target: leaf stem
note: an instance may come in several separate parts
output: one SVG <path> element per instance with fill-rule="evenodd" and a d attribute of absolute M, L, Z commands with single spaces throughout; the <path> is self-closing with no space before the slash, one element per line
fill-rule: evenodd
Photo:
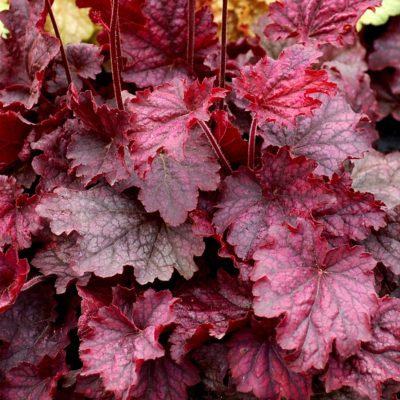
<path fill-rule="evenodd" d="M 60 43 L 60 50 L 62 61 L 65 71 L 68 84 L 69 86 L 72 82 L 72 78 L 69 66 L 68 61 L 65 50 L 60 34 L 52 9 L 50 2 L 50 0 L 46 0 L 46 7 L 56 36 Z"/>
<path fill-rule="evenodd" d="M 198 120 L 197 122 L 198 124 L 202 129 L 210 143 L 212 147 L 219 159 L 221 163 L 227 172 L 231 173 L 233 172 L 231 167 L 216 139 L 209 128 L 207 124 L 203 121 Z"/>
<path fill-rule="evenodd" d="M 225 86 L 226 64 L 227 37 L 227 24 L 228 4 L 228 0 L 222 0 L 222 23 L 221 36 L 220 65 L 219 86 L 223 89 Z M 224 99 L 221 99 L 219 105 L 222 110 L 224 103 Z"/>
<path fill-rule="evenodd" d="M 124 108 L 121 91 L 121 85 L 120 68 L 121 60 L 119 60 L 118 48 L 120 48 L 119 27 L 118 21 L 119 5 L 119 0 L 112 0 L 112 8 L 110 30 L 109 34 L 110 42 L 111 63 L 112 67 L 112 73 L 114 92 L 115 97 L 117 104 L 118 110 L 124 110 Z"/>
<path fill-rule="evenodd" d="M 256 138 L 257 126 L 258 122 L 256 117 L 253 117 L 250 129 L 249 139 L 248 146 L 248 168 L 252 170 L 254 170 L 255 164 L 255 150 Z"/>
<path fill-rule="evenodd" d="M 194 66 L 194 59 L 195 37 L 195 0 L 188 0 L 188 17 L 187 15 L 188 22 L 188 26 L 187 49 L 187 62 L 193 72 Z"/>

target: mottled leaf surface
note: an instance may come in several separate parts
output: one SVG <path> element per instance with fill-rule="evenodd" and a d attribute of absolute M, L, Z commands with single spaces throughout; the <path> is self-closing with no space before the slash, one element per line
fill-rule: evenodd
<path fill-rule="evenodd" d="M 313 48 L 295 45 L 284 50 L 276 61 L 266 56 L 255 65 L 243 67 L 240 72 L 240 76 L 233 81 L 233 86 L 238 96 L 248 101 L 246 108 L 254 113 L 261 124 L 268 122 L 275 122 L 280 125 L 286 126 L 295 124 L 296 118 L 300 115 L 311 115 L 312 111 L 320 106 L 321 102 L 311 95 L 317 93 L 333 94 L 336 85 L 329 82 L 326 71 L 311 69 L 312 65 L 318 62 L 318 57 L 322 54 Z"/>
<path fill-rule="evenodd" d="M 363 131 L 358 125 L 362 116 L 354 112 L 344 98 L 339 95 L 331 98 L 325 95 L 314 96 L 322 102 L 321 107 L 315 111 L 312 117 L 298 117 L 295 126 L 284 128 L 272 123 L 267 124 L 262 131 L 265 143 L 280 146 L 290 145 L 292 154 L 299 156 L 303 155 L 318 162 L 316 172 L 330 176 L 337 170 L 345 159 L 349 157 L 361 157 L 365 151 L 369 149 L 377 136 L 373 131 Z"/>
<path fill-rule="evenodd" d="M 176 79 L 159 87 L 152 92 L 148 90 L 139 93 L 128 105 L 128 109 L 137 116 L 131 137 L 132 141 L 131 147 L 132 155 L 135 162 L 135 168 L 139 170 L 141 177 L 149 169 L 152 159 L 162 150 L 179 161 L 184 160 L 184 145 L 188 139 L 191 127 L 198 121 L 208 121 L 210 117 L 208 109 L 216 100 L 224 96 L 224 90 L 213 87 L 214 79 L 205 79 L 201 84 L 197 81 L 190 84 L 183 80 Z"/>
<path fill-rule="evenodd" d="M 198 127 L 192 131 L 184 149 L 184 159 L 179 161 L 162 152 L 158 154 L 152 162 L 151 169 L 140 184 L 141 190 L 138 197 L 148 212 L 158 211 L 165 222 L 173 226 L 179 225 L 185 222 L 188 212 L 196 208 L 199 190 L 208 191 L 215 190 L 218 186 L 220 179 L 218 172 L 220 167 L 215 155 L 203 132 Z"/>
<path fill-rule="evenodd" d="M 249 258 L 257 248 L 261 246 L 267 237 L 269 228 L 273 225 L 294 221 L 296 216 L 308 216 L 312 211 L 331 204 L 334 200 L 322 180 L 313 176 L 313 172 L 316 167 L 316 163 L 303 157 L 292 158 L 287 148 L 283 148 L 275 155 L 268 152 L 263 153 L 262 167 L 255 175 L 243 168 L 225 180 L 222 186 L 222 193 L 218 208 L 213 220 L 218 232 L 222 233 L 228 229 L 227 238 L 228 243 L 235 247 L 236 254 L 241 258 Z"/>
<path fill-rule="evenodd" d="M 154 281 L 154 279 L 169 280 L 175 269 L 188 280 L 197 269 L 192 257 L 201 254 L 205 248 L 202 239 L 194 237 L 189 224 L 185 224 L 175 228 L 167 226 L 156 217 L 147 216 L 142 207 L 135 199 L 115 192 L 107 186 L 98 186 L 88 191 L 79 191 L 62 188 L 56 189 L 54 194 L 45 195 L 37 209 L 40 215 L 49 219 L 52 231 L 57 235 L 64 233 L 69 234 L 75 230 L 80 236 L 77 242 L 76 256 L 72 263 L 72 267 L 78 274 L 82 275 L 86 272 L 93 272 L 99 276 L 105 277 L 112 276 L 122 271 L 124 265 L 132 265 L 135 270 L 136 279 L 142 284 Z"/>
<path fill-rule="evenodd" d="M 385 155 L 372 149 L 362 159 L 353 161 L 354 167 L 352 172 L 353 188 L 361 192 L 370 192 L 378 199 L 384 202 L 388 208 L 393 208 L 400 203 L 400 152 L 396 151 Z"/>
<path fill-rule="evenodd" d="M 367 397 L 372 400 L 380 400 L 382 393 L 382 384 L 390 379 L 400 383 L 400 300 L 396 298 L 391 298 L 387 297 L 380 300 L 380 306 L 373 319 L 372 332 L 372 339 L 363 345 L 356 355 L 346 360 L 342 360 L 331 357 L 328 370 L 325 376 L 325 382 L 327 390 L 331 391 L 344 386 L 350 386 L 360 394 Z"/>
<path fill-rule="evenodd" d="M 341 46 L 346 43 L 351 43 L 355 33 L 355 27 L 357 21 L 367 9 L 380 5 L 381 1 L 375 0 L 286 0 L 288 1 L 272 3 L 268 11 L 273 23 L 267 26 L 265 32 L 268 37 L 275 39 L 294 37 L 300 42 L 314 41 L 317 45 L 330 44 Z"/>
<path fill-rule="evenodd" d="M 305 220 L 296 229 L 283 226 L 274 227 L 270 232 L 271 245 L 259 250 L 254 255 L 256 263 L 250 277 L 255 283 L 253 289 L 255 315 L 271 318 L 286 315 L 277 329 L 277 342 L 282 348 L 295 351 L 296 357 L 291 366 L 299 371 L 306 371 L 312 368 L 323 369 L 328 361 L 328 356 L 332 349 L 333 341 L 339 354 L 346 357 L 356 353 L 360 346 L 360 342 L 371 339 L 370 324 L 370 316 L 375 312 L 377 303 L 372 270 L 376 265 L 376 261 L 360 247 L 343 246 L 328 251 L 328 244 L 321 236 L 322 227 L 317 227 Z"/>
<path fill-rule="evenodd" d="M 381 262 L 391 269 L 394 274 L 400 275 L 400 206 L 398 206 L 388 212 L 388 221 L 387 226 L 377 232 L 375 232 L 368 237 L 363 243 L 366 248 L 373 256 L 377 260 Z"/>
<path fill-rule="evenodd" d="M 118 398 L 128 398 L 129 390 L 138 383 L 138 375 L 144 361 L 158 358 L 164 356 L 164 350 L 158 341 L 159 336 L 165 327 L 174 321 L 174 316 L 172 312 L 172 306 L 176 300 L 172 296 L 169 291 L 156 292 L 150 289 L 134 303 L 130 313 L 126 313 L 115 304 L 100 308 L 86 320 L 85 324 L 80 326 L 80 331 L 82 342 L 80 349 L 80 355 L 84 363 L 83 375 L 100 374 L 106 390 L 114 392 Z"/>

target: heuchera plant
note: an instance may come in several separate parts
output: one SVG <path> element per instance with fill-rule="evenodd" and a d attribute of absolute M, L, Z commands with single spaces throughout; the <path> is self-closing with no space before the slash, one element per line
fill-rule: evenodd
<path fill-rule="evenodd" d="M 96 43 L 63 44 L 49 0 L 13 0 L 0 17 L 7 31 L 0 39 L 0 398 L 5 400 L 94 399 L 195 400 L 306 399 L 395 400 L 400 387 L 400 154 L 393 142 L 383 140 L 400 129 L 400 18 L 391 18 L 383 28 L 354 29 L 365 10 L 380 6 L 380 0 L 285 0 L 272 3 L 256 25 L 241 30 L 259 34 L 227 43 L 228 0 L 220 0 L 221 15 L 213 16 L 207 0 L 77 0 L 77 7 L 90 7 L 90 19 L 99 26 Z M 47 15 L 51 20 L 55 37 L 44 30 Z M 220 32 L 213 20 L 222 21 Z"/>

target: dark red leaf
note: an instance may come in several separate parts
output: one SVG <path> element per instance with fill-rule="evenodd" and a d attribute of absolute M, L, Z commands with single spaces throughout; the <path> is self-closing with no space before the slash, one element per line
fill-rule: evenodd
<path fill-rule="evenodd" d="M 330 391 L 337 389 L 343 386 L 350 386 L 362 395 L 367 397 L 372 400 L 380 400 L 382 392 L 382 384 L 389 379 L 400 382 L 400 299 L 386 297 L 380 300 L 380 306 L 375 315 L 373 321 L 373 331 L 372 339 L 363 345 L 356 355 L 348 359 L 343 361 L 335 357 L 331 357 L 328 370 L 325 376 L 325 382 L 327 390 Z"/>
<path fill-rule="evenodd" d="M 377 134 L 372 131 L 363 131 L 358 124 L 363 116 L 354 112 L 343 97 L 339 95 L 330 98 L 324 94 L 314 97 L 322 102 L 321 107 L 315 111 L 312 117 L 298 117 L 295 126 L 284 128 L 272 123 L 265 125 L 263 131 L 263 136 L 266 145 L 270 144 L 281 146 L 287 145 L 291 147 L 291 151 L 295 156 L 303 155 L 318 162 L 316 172 L 330 176 L 339 168 L 344 160 L 349 157 L 361 157 L 365 151 L 369 149 L 373 141 L 377 139 Z"/>
<path fill-rule="evenodd" d="M 137 93 L 137 97 L 132 100 L 128 105 L 129 110 L 136 116 L 135 124 L 133 128 L 131 151 L 135 164 L 135 168 L 139 170 L 141 178 L 150 168 L 151 162 L 156 156 L 158 152 L 163 151 L 180 162 L 184 159 L 184 146 L 189 137 L 191 127 L 198 121 L 208 121 L 210 117 L 209 108 L 213 103 L 225 95 L 225 90 L 213 87 L 214 79 L 205 79 L 201 84 L 197 81 L 189 84 L 182 80 L 175 80 L 155 89 L 152 93 L 148 90 Z"/>
<path fill-rule="evenodd" d="M 45 195 L 37 209 L 40 215 L 49 219 L 52 231 L 57 235 L 64 233 L 69 234 L 73 231 L 78 232 L 80 236 L 77 242 L 76 257 L 71 261 L 71 265 L 77 274 L 82 275 L 86 272 L 94 272 L 97 276 L 108 277 L 122 272 L 124 264 L 134 266 L 137 281 L 142 284 L 153 282 L 156 278 L 167 281 L 171 278 L 174 268 L 188 280 L 197 269 L 192 257 L 201 255 L 204 250 L 203 240 L 194 236 L 188 223 L 175 228 L 167 226 L 157 218 L 146 215 L 141 205 L 132 198 L 115 192 L 107 186 L 98 186 L 86 191 L 79 191 L 62 188 L 56 189 L 54 194 Z"/>
<path fill-rule="evenodd" d="M 76 121 L 68 120 L 64 125 L 47 134 L 43 135 L 38 141 L 31 143 L 31 147 L 35 150 L 40 150 L 44 153 L 33 158 L 32 162 L 32 166 L 35 172 L 42 177 L 37 188 L 37 193 L 50 192 L 57 187 L 67 187 L 82 188 L 82 184 L 75 180 L 73 175 L 68 174 L 69 166 L 69 162 L 66 156 L 67 148 L 70 142 L 72 136 L 75 132 Z"/>
<path fill-rule="evenodd" d="M 150 289 L 145 292 L 143 297 L 139 297 L 133 308 L 132 314 L 126 315 L 114 304 L 101 308 L 87 319 L 85 325 L 80 324 L 79 332 L 82 342 L 80 348 L 80 355 L 84 365 L 82 375 L 100 374 L 104 384 L 105 389 L 114 392 L 118 398 L 127 398 L 127 394 L 138 382 L 140 370 L 144 361 L 158 358 L 164 356 L 164 350 L 158 341 L 159 336 L 165 327 L 174 321 L 174 316 L 172 312 L 172 307 L 176 299 L 167 291 L 157 293 Z"/>
<path fill-rule="evenodd" d="M 251 308 L 251 302 L 249 288 L 241 284 L 236 278 L 232 277 L 224 271 L 220 271 L 218 275 L 218 282 L 207 280 L 193 284 L 189 284 L 186 288 L 178 293 L 180 301 L 174 305 L 174 311 L 177 317 L 176 322 L 177 326 L 172 334 L 170 338 L 172 345 L 171 351 L 172 357 L 176 360 L 181 361 L 188 352 L 196 347 L 210 336 L 219 339 L 223 338 L 232 324 L 244 320 L 247 316 Z"/>
<path fill-rule="evenodd" d="M 331 44 L 337 46 L 342 46 L 347 43 L 352 43 L 355 35 L 355 27 L 358 20 L 368 8 L 373 8 L 381 4 L 381 0 L 286 0 L 283 2 L 276 2 L 270 5 L 269 10 L 269 15 L 273 22 L 265 28 L 265 33 L 269 38 L 278 39 L 284 39 L 290 37 L 296 37 L 297 41 L 302 43 L 313 41 L 316 45 Z"/>
<path fill-rule="evenodd" d="M 241 137 L 240 130 L 229 121 L 228 113 L 222 110 L 220 110 L 213 113 L 213 118 L 215 122 L 216 126 L 213 132 L 224 154 L 231 163 L 238 163 L 245 164 L 247 160 L 247 144 Z"/>
<path fill-rule="evenodd" d="M 178 365 L 168 357 L 164 357 L 151 361 L 146 361 L 141 370 L 139 376 L 138 383 L 131 393 L 133 400 L 185 400 L 188 398 L 187 393 L 187 387 L 197 384 L 200 380 L 196 369 L 187 360 Z"/>
<path fill-rule="evenodd" d="M 312 368 L 324 369 L 334 342 L 338 353 L 345 357 L 355 354 L 359 349 L 361 341 L 366 341 L 371 338 L 370 319 L 377 307 L 377 297 L 375 293 L 373 270 L 377 262 L 359 246 L 351 247 L 347 245 L 330 250 L 326 241 L 321 238 L 322 227 L 316 226 L 305 220 L 296 229 L 283 226 L 276 226 L 270 230 L 270 244 L 253 255 L 256 263 L 251 275 L 252 280 L 256 282 L 253 287 L 255 315 L 271 318 L 286 315 L 277 329 L 277 342 L 282 348 L 294 351 L 296 358 L 291 365 L 297 371 L 306 371 Z"/>
<path fill-rule="evenodd" d="M 37 251 L 31 262 L 33 266 L 37 267 L 41 273 L 47 276 L 50 275 L 56 275 L 57 278 L 55 284 L 57 295 L 65 292 L 70 282 L 76 279 L 80 285 L 85 286 L 90 277 L 90 274 L 86 274 L 81 276 L 73 270 L 70 263 L 72 259 L 74 259 L 77 248 L 76 243 L 77 239 L 77 235 L 66 236 L 54 237 L 54 241 L 48 241 L 44 248 Z"/>
<path fill-rule="evenodd" d="M 313 214 L 316 219 L 324 224 L 325 236 L 329 237 L 346 239 L 363 240 L 370 234 L 371 228 L 378 230 L 386 225 L 386 213 L 382 209 L 383 203 L 377 202 L 370 193 L 363 193 L 355 191 L 351 188 L 351 180 L 348 174 L 342 174 L 341 176 L 334 174 L 330 182 L 329 188 L 336 194 L 336 202 L 330 205 L 325 209 L 319 210 Z"/>
<path fill-rule="evenodd" d="M 95 79 L 97 74 L 98 74 L 102 71 L 101 67 L 105 58 L 101 54 L 101 47 L 87 43 L 79 43 L 77 44 L 68 44 L 65 48 L 66 55 L 69 67 L 71 73 L 72 81 L 80 91 L 84 85 L 85 80 L 90 79 Z M 61 91 L 65 91 L 68 85 L 68 81 L 65 72 L 66 71 L 60 57 L 54 64 L 51 73 L 51 79 L 46 82 L 46 88 L 49 93 L 56 94 Z"/>
<path fill-rule="evenodd" d="M 71 122 L 74 128 L 74 133 L 67 151 L 67 157 L 72 160 L 71 168 L 77 176 L 82 178 L 83 184 L 88 185 L 103 177 L 112 185 L 116 182 L 129 177 L 129 171 L 132 167 L 127 147 L 128 143 L 127 133 L 131 124 L 131 115 L 127 112 L 112 108 L 105 104 L 97 105 L 90 91 L 79 93 L 72 87 L 70 99 L 70 107 L 74 112 L 78 119 Z"/>
<path fill-rule="evenodd" d="M 213 220 L 219 234 L 228 229 L 227 240 L 235 249 L 237 256 L 241 258 L 250 258 L 255 250 L 262 245 L 272 225 L 294 221 L 296 216 L 309 216 L 312 211 L 324 208 L 335 200 L 322 181 L 311 174 L 316 167 L 316 163 L 303 157 L 291 158 L 288 148 L 283 148 L 275 155 L 268 152 L 263 153 L 263 167 L 254 175 L 243 168 L 226 179 L 222 186 L 222 196 Z"/>
<path fill-rule="evenodd" d="M 375 40 L 373 45 L 374 49 L 368 58 L 368 65 L 371 70 L 382 70 L 388 67 L 392 67 L 400 69 L 400 50 L 398 44 L 400 40 L 400 18 L 398 17 L 391 20 L 384 34 Z"/>
<path fill-rule="evenodd" d="M 31 234 L 37 233 L 41 227 L 41 222 L 40 217 L 36 214 L 35 209 L 38 200 L 37 196 L 30 197 L 26 194 L 22 194 L 23 190 L 16 182 L 15 178 L 0 175 L 0 248 L 7 244 L 12 244 L 18 249 L 24 249 L 31 246 Z"/>
<path fill-rule="evenodd" d="M 179 161 L 163 152 L 158 153 L 151 165 L 151 170 L 147 172 L 143 180 L 139 185 L 141 189 L 138 197 L 145 207 L 146 211 L 151 212 L 158 211 L 165 222 L 172 226 L 177 226 L 185 222 L 189 211 L 194 210 L 197 205 L 199 190 L 208 191 L 217 189 L 220 179 L 218 172 L 220 167 L 215 154 L 201 129 L 197 127 L 193 129 L 184 147 L 184 159 Z"/>
<path fill-rule="evenodd" d="M 12 111 L 0 113 L 0 171 L 14 162 L 18 159 L 18 155 L 22 148 L 25 139 L 31 130 L 33 125 L 26 120 L 19 114 Z"/>
<path fill-rule="evenodd" d="M 53 359 L 47 356 L 44 357 L 37 366 L 25 362 L 21 363 L 16 367 L 7 372 L 5 382 L 0 383 L 0 396 L 5 399 L 10 400 L 53 400 L 59 379 L 67 372 L 67 366 L 65 363 L 65 352 L 61 352 Z"/>
<path fill-rule="evenodd" d="M 310 47 L 296 45 L 285 49 L 280 55 L 278 60 L 273 60 L 267 56 L 263 58 L 254 66 L 248 66 L 241 69 L 240 77 L 234 79 L 233 84 L 238 96 L 248 101 L 247 110 L 254 112 L 260 124 L 274 121 L 280 125 L 286 126 L 290 124 L 295 125 L 296 117 L 300 115 L 311 115 L 313 110 L 319 107 L 321 102 L 310 95 L 317 93 L 333 94 L 336 85 L 327 81 L 328 77 L 326 71 L 310 69 L 317 62 L 321 53 Z"/>
<path fill-rule="evenodd" d="M 390 268 L 395 275 L 400 275 L 400 206 L 398 206 L 388 212 L 388 223 L 386 227 L 370 235 L 363 243 L 367 249 L 373 256 L 377 260 L 385 264 L 389 268 Z"/>
<path fill-rule="evenodd" d="M 355 46 L 347 47 L 343 49 L 336 49 L 332 48 L 328 55 L 328 60 L 324 62 L 323 66 L 327 69 L 331 81 L 337 84 L 338 88 L 345 97 L 347 101 L 355 112 L 367 114 L 371 120 L 377 119 L 378 106 L 375 94 L 371 88 L 371 80 L 369 75 L 367 74 L 368 66 L 365 61 L 366 55 L 366 49 L 357 41 Z"/>
<path fill-rule="evenodd" d="M 44 283 L 36 285 L 21 293 L 12 307 L 7 311 L 0 315 L 0 370 L 5 371 L 19 365 L 20 363 L 25 362 L 35 365 L 39 364 L 44 356 L 54 357 L 69 344 L 68 332 L 73 326 L 73 316 L 68 316 L 66 321 L 61 320 L 56 323 L 57 317 L 55 310 L 56 303 L 54 297 L 54 291 L 51 285 Z"/>
<path fill-rule="evenodd" d="M 4 312 L 14 304 L 26 280 L 29 269 L 29 263 L 24 259 L 19 259 L 17 253 L 14 248 L 10 248 L 4 253 L 0 252 L 0 313 Z"/>
<path fill-rule="evenodd" d="M 0 74 L 0 103 L 4 106 L 21 105 L 30 110 L 38 102 L 46 68 L 59 52 L 59 44 L 57 39 L 47 34 L 41 32 L 37 25 L 44 3 L 40 1 L 17 0 L 12 3 L 9 11 L 0 12 L 0 18 L 11 33 L 7 39 L 0 38 L 0 61 L 1 65 Z"/>
<path fill-rule="evenodd" d="M 264 332 L 264 335 L 258 335 L 250 330 L 243 330 L 234 334 L 228 344 L 230 348 L 228 355 L 228 360 L 234 382 L 237 386 L 237 391 L 246 393 L 253 392 L 260 399 L 279 400 L 282 398 L 297 400 L 309 399 L 311 392 L 311 377 L 291 371 L 284 359 L 284 354 L 275 341 L 273 337 L 268 337 Z"/>

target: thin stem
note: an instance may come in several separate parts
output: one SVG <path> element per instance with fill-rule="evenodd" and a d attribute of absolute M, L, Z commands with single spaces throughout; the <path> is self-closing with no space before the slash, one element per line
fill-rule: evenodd
<path fill-rule="evenodd" d="M 197 122 L 202 129 L 210 143 L 212 147 L 219 159 L 225 169 L 230 173 L 232 173 L 232 169 L 228 161 L 222 151 L 216 139 L 207 125 L 204 121 L 197 121 Z"/>
<path fill-rule="evenodd" d="M 60 42 L 60 49 L 62 61 L 65 71 L 68 84 L 69 85 L 72 83 L 72 79 L 67 58 L 63 44 L 60 34 L 52 9 L 50 2 L 50 0 L 46 0 L 46 7 L 49 14 L 50 18 L 55 34 L 57 38 Z"/>
<path fill-rule="evenodd" d="M 116 34 L 117 34 L 116 38 L 116 42 L 118 61 L 118 65 L 120 73 L 121 74 L 123 70 L 123 63 L 121 46 L 120 35 L 120 25 L 119 18 L 117 20 L 117 27 Z M 118 15 L 119 16 L 119 12 Z"/>
<path fill-rule="evenodd" d="M 248 165 L 249 169 L 254 170 L 255 164 L 255 151 L 257 124 L 258 124 L 256 116 L 255 118 L 254 116 L 251 125 L 248 146 Z"/>
<path fill-rule="evenodd" d="M 223 0 L 222 7 L 222 18 L 221 41 L 221 45 L 220 66 L 219 85 L 222 89 L 225 87 L 226 63 L 226 59 L 227 37 L 227 24 L 228 4 L 228 0 Z M 221 98 L 219 105 L 222 110 L 225 101 Z"/>
<path fill-rule="evenodd" d="M 188 22 L 188 26 L 187 49 L 187 62 L 193 72 L 194 66 L 194 59 L 195 37 L 195 0 L 188 0 L 188 17 L 187 15 Z"/>
<path fill-rule="evenodd" d="M 119 69 L 120 61 L 118 55 L 118 47 L 121 45 L 116 42 L 119 42 L 118 26 L 118 22 L 119 0 L 112 0 L 112 9 L 110 29 L 109 38 L 110 36 L 110 48 L 111 58 L 112 72 L 114 92 L 115 97 L 117 104 L 119 110 L 124 110 L 124 108 L 121 91 L 121 86 L 120 67 Z"/>

